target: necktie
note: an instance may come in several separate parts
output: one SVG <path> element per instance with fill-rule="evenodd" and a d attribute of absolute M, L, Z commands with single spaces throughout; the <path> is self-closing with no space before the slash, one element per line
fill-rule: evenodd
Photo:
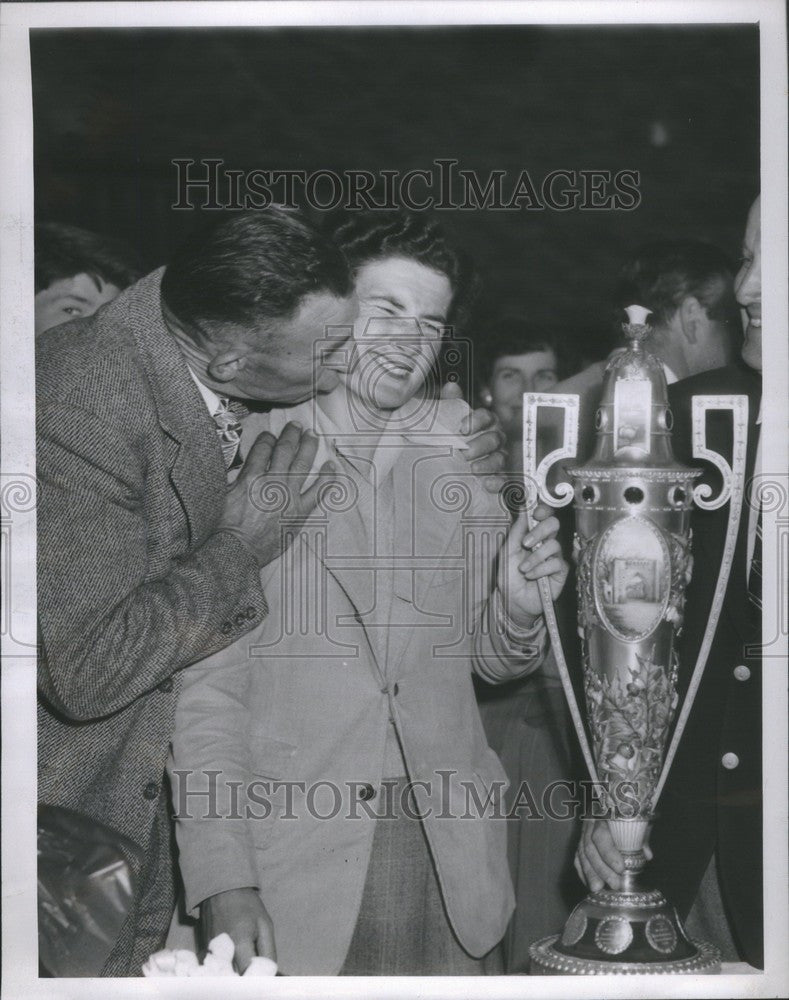
<path fill-rule="evenodd" d="M 227 471 L 239 468 L 242 464 L 240 452 L 240 441 L 242 430 L 241 419 L 250 412 L 242 402 L 224 397 L 219 399 L 219 405 L 213 416 Z"/>
<path fill-rule="evenodd" d="M 748 578 L 748 596 L 751 606 L 751 620 L 757 628 L 761 620 L 762 608 L 762 509 L 760 505 L 757 519 L 754 546 L 750 570 Z"/>

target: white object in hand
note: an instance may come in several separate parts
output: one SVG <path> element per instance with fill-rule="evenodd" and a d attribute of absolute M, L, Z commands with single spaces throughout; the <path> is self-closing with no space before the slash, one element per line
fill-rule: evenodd
<path fill-rule="evenodd" d="M 276 976 L 277 972 L 277 964 L 271 959 L 266 957 L 254 956 L 251 960 L 249 965 L 243 974 L 245 976 Z"/>
<path fill-rule="evenodd" d="M 170 950 L 164 949 L 151 955 L 142 968 L 143 975 L 147 977 L 175 976 L 180 977 L 224 977 L 237 975 L 233 967 L 234 945 L 231 937 L 225 932 L 210 941 L 203 965 L 199 964 L 197 957 L 193 952 L 185 949 Z M 254 976 L 274 976 L 277 972 L 277 964 L 270 959 L 262 957 L 254 957 L 244 974 Z"/>

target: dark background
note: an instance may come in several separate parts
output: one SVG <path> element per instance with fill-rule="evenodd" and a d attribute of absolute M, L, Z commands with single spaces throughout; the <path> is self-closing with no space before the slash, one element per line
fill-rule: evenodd
<path fill-rule="evenodd" d="M 492 308 L 521 311 L 536 327 L 559 327 L 583 357 L 603 356 L 612 330 L 608 298 L 619 267 L 638 242 L 657 236 L 691 236 L 710 240 L 736 258 L 747 209 L 759 186 L 758 28 L 738 25 L 663 27 L 348 29 L 32 30 L 31 35 L 35 131 L 36 218 L 74 224 L 127 238 L 150 268 L 164 262 L 172 248 L 211 213 L 171 211 L 177 193 L 172 158 L 220 157 L 237 169 L 430 169 L 433 159 L 450 156 L 484 176 L 494 169 L 506 170 L 505 193 L 525 168 L 537 186 L 551 169 L 640 170 L 642 202 L 635 211 L 453 211 L 440 213 L 445 224 L 476 257 L 486 281 L 486 296 L 475 326 L 480 335 Z"/>

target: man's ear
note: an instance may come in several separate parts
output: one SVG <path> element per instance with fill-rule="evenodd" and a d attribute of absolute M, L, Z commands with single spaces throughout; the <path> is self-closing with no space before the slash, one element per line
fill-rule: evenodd
<path fill-rule="evenodd" d="M 236 379 L 246 364 L 246 354 L 241 353 L 238 349 L 224 351 L 213 357 L 207 366 L 207 372 L 211 379 L 217 382 L 228 383 Z"/>
<path fill-rule="evenodd" d="M 701 326 L 707 319 L 706 310 L 694 296 L 687 296 L 681 303 L 678 310 L 678 318 L 683 335 L 690 344 L 695 344 L 698 339 Z"/>

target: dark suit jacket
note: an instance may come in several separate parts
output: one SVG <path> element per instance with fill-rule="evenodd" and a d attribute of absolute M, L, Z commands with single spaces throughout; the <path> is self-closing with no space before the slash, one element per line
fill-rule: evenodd
<path fill-rule="evenodd" d="M 735 939 L 748 963 L 763 966 L 762 876 L 761 658 L 745 655 L 745 646 L 759 642 L 759 628 L 752 623 L 747 588 L 747 538 L 749 506 L 744 501 L 730 580 L 705 672 L 688 723 L 658 807 L 658 816 L 650 839 L 655 856 L 648 874 L 685 916 L 691 907 L 706 867 L 716 847 L 722 894 Z M 728 510 L 728 505 L 710 513 L 695 509 L 692 516 L 694 571 L 688 590 L 684 630 L 680 640 L 680 698 L 684 696 L 707 622 L 722 555 Z M 676 456 L 692 465 L 690 442 L 691 398 L 697 394 L 745 394 L 750 398 L 745 490 L 754 471 L 761 379 L 757 373 L 741 364 L 687 378 L 668 389 L 675 425 L 673 439 Z M 708 444 L 731 460 L 731 417 L 718 419 L 709 417 Z M 736 753 L 740 763 L 729 770 L 720 763 L 724 753 Z M 721 477 L 706 467 L 705 478 L 717 493 Z M 747 666 L 750 675 L 733 673 L 736 666 Z"/>
<path fill-rule="evenodd" d="M 233 536 L 214 532 L 223 508 L 227 480 L 215 428 L 182 356 L 162 321 L 159 291 L 161 272 L 154 272 L 90 318 L 53 329 L 37 341 L 38 607 L 40 636 L 39 683 L 39 801 L 66 806 L 92 816 L 133 839 L 147 854 L 147 880 L 161 878 L 161 891 L 144 884 L 148 948 L 166 928 L 172 908 L 166 859 L 169 842 L 161 816 L 166 797 L 160 793 L 178 690 L 177 670 L 222 648 L 262 620 L 267 610 L 255 560 Z M 105 972 L 139 975 L 134 913 Z"/>

